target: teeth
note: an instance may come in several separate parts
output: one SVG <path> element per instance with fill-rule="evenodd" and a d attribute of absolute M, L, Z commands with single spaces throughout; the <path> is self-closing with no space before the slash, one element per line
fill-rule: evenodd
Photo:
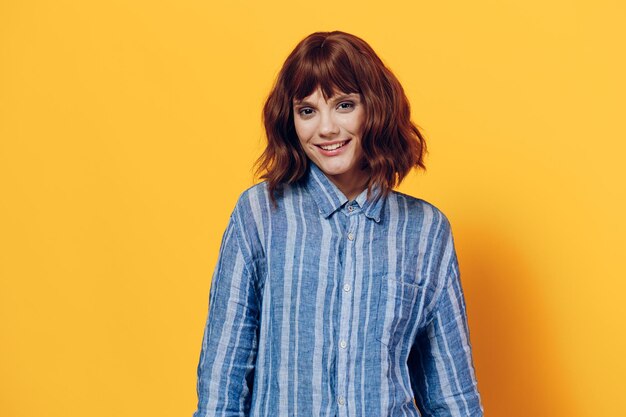
<path fill-rule="evenodd" d="M 338 144 L 329 145 L 323 146 L 325 145 L 320 145 L 321 148 L 325 150 L 330 151 L 337 149 L 343 146 L 348 142 L 346 140 L 345 142 L 337 143 Z"/>

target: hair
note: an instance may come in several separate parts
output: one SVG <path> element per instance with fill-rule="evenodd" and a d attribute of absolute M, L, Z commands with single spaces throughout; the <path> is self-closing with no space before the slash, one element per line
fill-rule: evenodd
<path fill-rule="evenodd" d="M 268 143 L 263 153 L 256 161 L 256 175 L 267 181 L 271 199 L 275 203 L 275 193 L 281 193 L 283 185 L 297 182 L 306 174 L 310 161 L 301 146 L 294 126 L 293 100 L 301 100 L 320 88 L 326 101 L 336 93 L 359 93 L 365 113 L 361 142 L 363 154 L 362 167 L 369 171 L 368 199 L 375 187 L 385 196 L 403 180 L 412 168 L 425 169 L 424 160 L 426 145 L 423 135 L 410 119 L 410 106 L 400 82 L 365 41 L 358 37 L 341 31 L 313 33 L 299 42 L 284 63 L 263 108 L 263 119 Z"/>

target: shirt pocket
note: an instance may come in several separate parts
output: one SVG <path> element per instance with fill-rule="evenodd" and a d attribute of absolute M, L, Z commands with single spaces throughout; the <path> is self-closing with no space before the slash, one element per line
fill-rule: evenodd
<path fill-rule="evenodd" d="M 379 282 L 379 296 L 377 313 L 376 332 L 376 339 L 386 346 L 395 346 L 407 333 L 411 331 L 416 320 L 419 315 L 418 311 L 420 308 L 420 298 L 423 297 L 423 287 L 419 285 L 402 279 L 402 277 L 386 275 Z"/>

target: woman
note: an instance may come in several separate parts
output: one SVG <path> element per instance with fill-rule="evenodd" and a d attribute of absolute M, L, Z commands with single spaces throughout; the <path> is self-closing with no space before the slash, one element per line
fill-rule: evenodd
<path fill-rule="evenodd" d="M 444 214 L 428 202 L 392 190 L 412 168 L 424 168 L 425 141 L 410 119 L 409 104 L 400 84 L 367 43 L 355 36 L 337 31 L 315 33 L 302 40 L 288 57 L 265 104 L 263 114 L 268 144 L 257 165 L 264 181 L 245 191 L 236 204 L 223 238 L 211 288 L 209 312 L 198 369 L 198 408 L 194 416 L 420 416 L 483 416 L 473 365 L 463 295 L 450 225 Z"/>

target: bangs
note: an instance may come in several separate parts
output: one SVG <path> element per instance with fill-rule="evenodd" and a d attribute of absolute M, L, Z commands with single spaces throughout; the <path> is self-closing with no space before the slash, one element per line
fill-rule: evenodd
<path fill-rule="evenodd" d="M 295 61 L 291 72 L 292 76 L 287 83 L 288 96 L 293 100 L 301 100 L 310 95 L 319 87 L 325 100 L 338 93 L 356 93 L 361 94 L 361 90 L 349 58 L 343 50 L 333 47 L 327 43 L 325 47 L 318 47 L 307 51 L 306 55 Z"/>

